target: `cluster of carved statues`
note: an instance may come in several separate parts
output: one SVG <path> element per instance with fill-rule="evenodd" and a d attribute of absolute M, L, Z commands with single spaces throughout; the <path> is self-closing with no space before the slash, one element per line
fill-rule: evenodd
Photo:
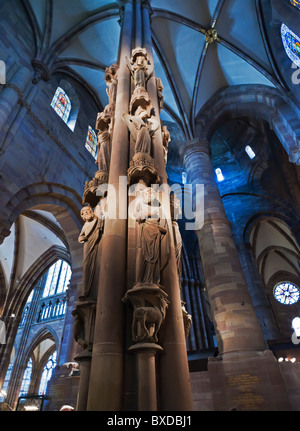
<path fill-rule="evenodd" d="M 134 287 L 127 292 L 122 301 L 129 301 L 133 307 L 132 337 L 135 342 L 154 343 L 158 341 L 157 335 L 165 316 L 169 301 L 160 280 L 162 271 L 167 264 L 169 256 L 171 236 L 175 239 L 175 246 L 179 281 L 181 276 L 181 238 L 178 226 L 174 216 L 175 199 L 171 199 L 172 224 L 163 215 L 159 196 L 150 185 L 159 182 L 153 159 L 153 137 L 160 127 L 160 122 L 153 113 L 153 108 L 147 89 L 147 83 L 153 72 L 153 65 L 148 61 L 147 51 L 143 48 L 137 48 L 132 51 L 131 59 L 125 58 L 132 77 L 133 89 L 128 112 L 123 114 L 122 118 L 128 129 L 133 147 L 133 154 L 127 174 L 129 185 L 136 184 L 136 196 L 134 202 L 133 218 L 135 219 L 137 232 L 136 253 L 136 277 Z M 116 63 L 106 69 L 105 76 L 109 103 L 97 117 L 96 126 L 98 133 L 97 171 L 94 178 L 86 183 L 82 202 L 89 205 L 82 208 L 81 213 L 84 224 L 78 239 L 84 246 L 82 291 L 79 300 L 80 305 L 73 313 L 75 320 L 75 338 L 83 348 L 90 348 L 90 341 L 86 333 L 90 331 L 96 302 L 95 287 L 96 270 L 99 266 L 99 246 L 105 225 L 105 204 L 109 196 L 101 199 L 95 195 L 99 184 L 107 183 L 110 166 L 112 140 L 114 127 L 116 99 L 118 80 L 118 64 Z M 164 161 L 167 162 L 168 144 L 170 140 L 170 134 L 165 125 L 160 130 Z M 163 87 L 160 79 L 156 78 L 156 86 L 159 110 L 163 108 Z M 92 308 L 84 308 L 83 304 L 90 301 Z"/>

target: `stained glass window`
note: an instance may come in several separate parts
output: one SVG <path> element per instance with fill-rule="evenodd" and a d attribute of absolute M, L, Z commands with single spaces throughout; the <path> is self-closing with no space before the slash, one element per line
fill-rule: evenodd
<path fill-rule="evenodd" d="M 300 38 L 294 33 L 284 24 L 282 24 L 281 27 L 281 36 L 285 51 L 287 55 L 293 63 L 295 63 L 299 68 L 300 66 Z"/>
<path fill-rule="evenodd" d="M 60 87 L 58 87 L 55 93 L 51 103 L 52 108 L 55 110 L 58 115 L 62 118 L 65 123 L 68 121 L 71 109 L 71 103 L 69 98 L 65 91 Z"/>
<path fill-rule="evenodd" d="M 283 283 L 278 283 L 274 288 L 274 297 L 282 304 L 290 305 L 295 303 L 299 300 L 300 296 L 300 292 L 298 287 L 295 285 L 289 282 L 281 282 Z"/>
<path fill-rule="evenodd" d="M 27 364 L 27 366 L 24 373 L 21 387 L 20 392 L 20 396 L 24 396 L 27 395 L 29 388 L 31 379 L 32 371 L 32 359 L 30 358 Z"/>
<path fill-rule="evenodd" d="M 294 6 L 298 8 L 300 11 L 300 0 L 290 0 L 290 3 Z"/>
<path fill-rule="evenodd" d="M 43 294 L 43 298 L 64 292 L 66 291 L 68 283 L 69 283 L 71 275 L 71 270 L 70 265 L 66 262 L 62 260 L 58 260 L 57 262 L 50 267 L 48 271 L 44 289 Z"/>
<path fill-rule="evenodd" d="M 95 132 L 90 125 L 89 127 L 88 125 L 88 131 L 86 139 L 85 147 L 92 155 L 96 160 L 97 152 L 97 136 Z"/>
<path fill-rule="evenodd" d="M 40 394 L 38 395 L 45 395 L 46 393 L 48 383 L 51 378 L 53 370 L 56 366 L 57 362 L 57 352 L 55 351 L 49 358 L 45 366 L 44 367 L 41 377 L 41 379 L 38 393 Z"/>

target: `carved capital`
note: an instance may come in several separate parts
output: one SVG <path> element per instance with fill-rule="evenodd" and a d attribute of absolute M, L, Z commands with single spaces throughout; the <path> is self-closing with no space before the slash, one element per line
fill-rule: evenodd
<path fill-rule="evenodd" d="M 123 299 L 123 302 L 130 302 L 133 307 L 132 336 L 133 341 L 140 343 L 158 343 L 158 333 L 165 318 L 166 312 L 169 302 L 167 298 L 168 295 L 157 285 L 153 283 L 137 283 L 132 289 L 128 290 Z"/>
<path fill-rule="evenodd" d="M 74 318 L 74 338 L 77 343 L 84 349 L 88 351 L 92 351 L 93 342 L 94 328 L 96 308 L 96 301 L 90 300 L 80 301 L 77 304 L 75 309 L 71 313 Z"/>

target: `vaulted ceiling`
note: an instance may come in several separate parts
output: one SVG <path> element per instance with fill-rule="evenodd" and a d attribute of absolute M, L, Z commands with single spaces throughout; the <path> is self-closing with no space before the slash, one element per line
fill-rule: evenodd
<path fill-rule="evenodd" d="M 194 126 L 193 122 L 196 115 L 204 105 L 218 90 L 231 86 L 245 84 L 261 84 L 271 87 L 283 87 L 270 53 L 259 2 L 253 0 L 224 0 L 150 0 L 152 11 L 151 21 L 156 75 L 161 78 L 164 88 L 165 109 L 162 113 L 162 120 L 171 121 L 177 120 L 188 139 L 192 137 Z M 120 31 L 120 11 L 121 1 L 101 0 L 23 0 L 29 14 L 36 40 L 36 58 L 40 59 L 48 65 L 52 72 L 63 69 L 68 70 L 88 85 L 102 106 L 108 104 L 104 76 L 104 69 L 117 60 Z M 217 31 L 217 41 L 208 44 L 205 32 L 212 27 Z"/>

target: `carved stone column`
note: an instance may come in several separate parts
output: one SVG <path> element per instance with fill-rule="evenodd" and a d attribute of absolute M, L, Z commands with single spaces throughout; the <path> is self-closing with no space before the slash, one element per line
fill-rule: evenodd
<path fill-rule="evenodd" d="M 254 311 L 235 244 L 232 237 L 230 224 L 227 219 L 215 179 L 209 155 L 209 143 L 204 140 L 196 139 L 187 143 L 182 149 L 182 155 L 190 184 L 204 184 L 204 224 L 197 232 L 204 276 L 214 322 L 219 351 L 219 357 L 209 359 L 208 368 L 215 410 L 289 410 L 289 404 L 286 391 L 277 361 L 270 350 L 267 350 L 259 323 Z"/>
<path fill-rule="evenodd" d="M 88 394 L 89 388 L 90 374 L 94 331 L 96 308 L 96 301 L 92 300 L 85 300 L 77 303 L 76 309 L 71 312 L 75 319 L 74 328 L 74 332 L 75 338 L 78 343 L 84 350 L 77 354 L 74 359 L 80 363 L 80 381 L 77 402 L 76 410 L 81 411 L 85 411 L 87 407 Z"/>
<path fill-rule="evenodd" d="M 122 299 L 125 293 L 126 282 L 127 222 L 126 218 L 127 210 L 127 199 L 122 200 L 117 199 L 116 219 L 108 218 L 105 223 L 104 233 L 102 239 L 102 253 L 95 325 L 94 338 L 87 410 L 102 410 L 106 411 L 121 410 L 122 406 L 124 375 L 124 332 L 125 328 L 124 319 L 124 305 Z M 114 130 L 112 142 L 109 178 L 109 184 L 113 186 L 118 197 L 119 189 L 119 176 L 126 176 L 128 165 L 128 134 L 127 129 L 122 119 L 122 114 L 128 111 L 130 83 L 130 74 L 124 57 L 131 55 L 132 33 L 132 22 L 133 10 L 131 1 L 127 1 L 124 9 L 119 52 L 119 58 L 118 81 L 114 122 Z M 123 218 L 118 215 L 123 212 Z"/>
<path fill-rule="evenodd" d="M 274 315 L 267 297 L 264 284 L 261 277 L 255 260 L 252 252 L 250 244 L 243 243 L 237 246 L 237 250 L 239 255 L 242 267 L 244 271 L 245 277 L 249 290 L 254 308 L 262 329 L 266 342 L 267 340 L 278 339 L 280 336 L 278 327 L 276 323 Z"/>
<path fill-rule="evenodd" d="M 174 238 L 171 238 L 168 262 L 162 273 L 162 277 L 161 282 L 168 297 L 169 304 L 166 315 L 165 321 L 160 331 L 160 344 L 163 349 L 163 353 L 160 358 L 159 363 L 160 403 L 159 409 L 167 411 L 189 411 L 193 410 L 193 404 L 190 383 L 190 379 L 186 347 L 185 331 L 183 318 L 179 279 L 178 277 L 177 264 L 175 253 Z M 152 140 L 153 146 L 153 156 L 155 160 L 155 165 L 162 184 L 167 184 L 167 176 L 165 164 L 165 156 L 163 142 L 163 134 L 158 129 L 153 136 Z M 148 2 L 143 2 L 142 8 L 144 39 L 144 45 L 147 50 L 149 61 L 153 63 L 152 40 L 152 35 L 150 21 L 150 17 L 151 9 Z M 150 97 L 154 111 L 154 115 L 159 119 L 161 105 L 155 73 L 153 73 L 149 79 L 147 85 L 147 90 Z M 173 230 L 170 214 L 169 215 L 169 223 L 168 230 Z M 164 208 L 166 215 L 170 209 L 170 205 L 168 201 L 168 208 Z"/>

